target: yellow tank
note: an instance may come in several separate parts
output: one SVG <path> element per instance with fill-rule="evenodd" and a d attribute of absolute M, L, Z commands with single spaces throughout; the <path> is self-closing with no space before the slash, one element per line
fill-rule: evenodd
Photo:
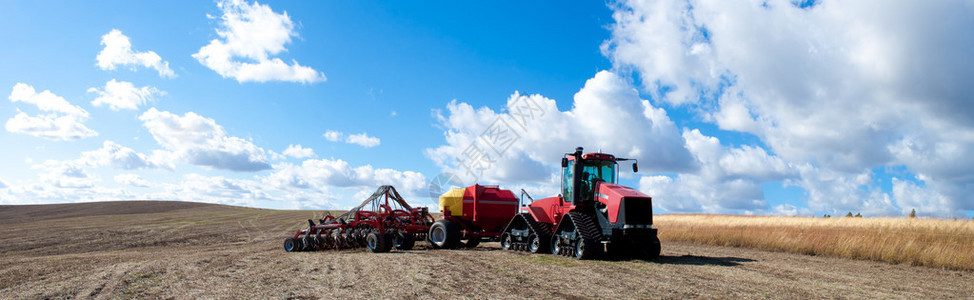
<path fill-rule="evenodd" d="M 440 196 L 439 201 L 439 209 L 444 212 L 449 210 L 451 216 L 463 216 L 463 199 L 466 188 L 456 188 L 448 191 Z"/>

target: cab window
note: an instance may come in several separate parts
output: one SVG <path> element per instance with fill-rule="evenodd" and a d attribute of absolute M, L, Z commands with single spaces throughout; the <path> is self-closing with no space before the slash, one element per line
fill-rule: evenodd
<path fill-rule="evenodd" d="M 565 202 L 573 202 L 572 191 L 572 182 L 573 168 L 575 161 L 573 160 L 569 161 L 567 167 L 563 168 L 562 190 L 562 194 Z"/>

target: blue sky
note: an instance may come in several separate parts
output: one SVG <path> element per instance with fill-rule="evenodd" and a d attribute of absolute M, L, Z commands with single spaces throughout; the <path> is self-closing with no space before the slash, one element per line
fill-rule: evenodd
<path fill-rule="evenodd" d="M 877 9 L 864 4 L 773 1 L 731 4 L 696 1 L 595 2 L 566 7 L 543 3 L 495 3 L 269 2 L 225 1 L 176 6 L 137 2 L 59 3 L 12 0 L 1 12 L 0 85 L 8 99 L 0 102 L 2 161 L 0 172 L 0 203 L 12 204 L 144 199 L 199 201 L 274 208 L 341 208 L 351 206 L 380 184 L 395 184 L 418 204 L 430 204 L 428 183 L 440 174 L 459 174 L 461 183 L 479 182 L 526 189 L 537 197 L 556 193 L 558 157 L 576 145 L 640 159 L 640 173 L 623 172 L 623 182 L 655 197 L 658 211 L 754 214 L 813 215 L 862 212 L 866 215 L 896 216 L 915 208 L 924 216 L 970 216 L 974 205 L 967 195 L 974 180 L 961 161 L 974 149 L 974 127 L 966 118 L 973 92 L 961 78 L 969 78 L 972 59 L 961 50 L 973 45 L 970 2 L 946 2 L 932 6 L 910 3 Z M 461 167 L 470 147 L 498 120 L 513 120 L 509 106 L 528 102 L 544 111 L 516 132 L 518 138 L 473 177 Z M 855 19 L 843 11 L 865 12 Z M 895 23 L 908 15 L 908 25 Z"/>

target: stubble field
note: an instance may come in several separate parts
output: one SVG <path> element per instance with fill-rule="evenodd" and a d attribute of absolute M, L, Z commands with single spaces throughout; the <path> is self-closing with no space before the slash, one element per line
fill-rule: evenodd
<path fill-rule="evenodd" d="M 418 243 L 418 250 L 373 254 L 363 250 L 286 253 L 280 248 L 283 239 L 320 212 L 265 210 L 193 203 L 191 202 L 113 202 L 34 206 L 0 206 L 0 294 L 5 298 L 294 298 L 311 299 L 337 297 L 372 298 L 679 298 L 692 297 L 717 298 L 924 298 L 969 297 L 974 294 L 974 272 L 834 257 L 808 255 L 670 241 L 664 236 L 662 257 L 655 261 L 630 260 L 578 261 L 556 256 L 504 252 L 493 242 L 468 250 L 431 250 Z M 664 222 L 660 224 L 661 233 L 668 231 Z"/>

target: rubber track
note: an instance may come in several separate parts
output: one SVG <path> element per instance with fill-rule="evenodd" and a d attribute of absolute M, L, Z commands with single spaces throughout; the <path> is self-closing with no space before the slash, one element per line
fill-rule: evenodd
<path fill-rule="evenodd" d="M 577 211 L 569 212 L 571 219 L 574 224 L 577 231 L 581 234 L 582 238 L 592 242 L 601 243 L 603 237 L 601 231 L 592 219 L 592 218 L 587 215 Z"/>
<path fill-rule="evenodd" d="M 551 236 L 551 232 L 550 225 L 542 223 L 535 221 L 533 217 L 528 213 L 521 213 L 522 218 L 524 219 L 534 234 L 538 235 L 541 241 L 546 241 L 550 240 Z"/>

